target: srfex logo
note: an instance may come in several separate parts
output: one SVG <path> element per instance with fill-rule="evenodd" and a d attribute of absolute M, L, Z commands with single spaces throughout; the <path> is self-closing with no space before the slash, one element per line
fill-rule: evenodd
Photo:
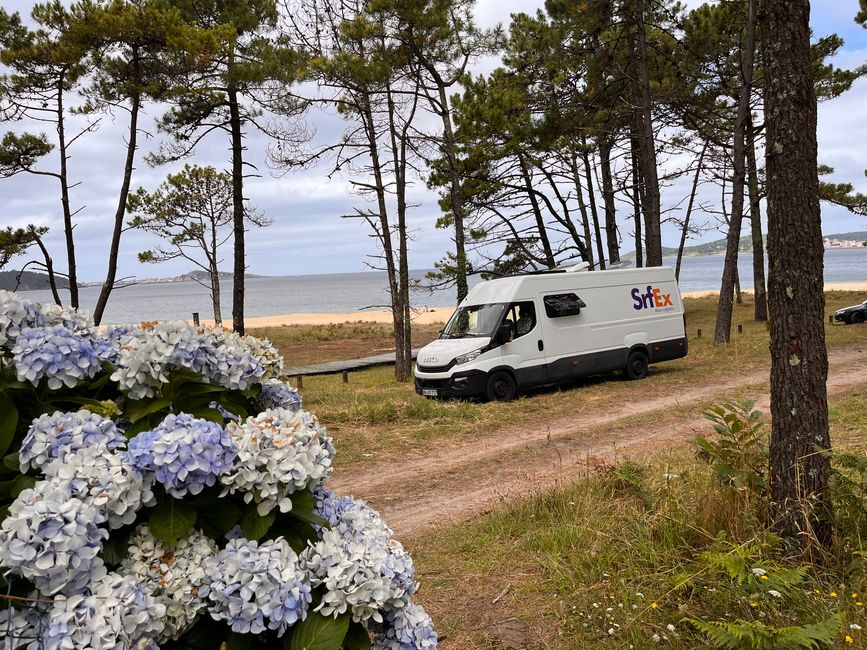
<path fill-rule="evenodd" d="M 647 290 L 644 294 L 638 287 L 632 289 L 631 295 L 635 303 L 633 307 L 637 310 L 648 308 L 660 308 L 668 306 L 673 306 L 670 293 L 664 295 L 659 288 L 655 288 L 651 286 L 647 286 Z"/>

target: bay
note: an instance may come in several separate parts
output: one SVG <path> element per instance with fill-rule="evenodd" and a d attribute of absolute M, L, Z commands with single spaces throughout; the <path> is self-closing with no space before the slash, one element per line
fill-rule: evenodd
<path fill-rule="evenodd" d="M 246 315 L 250 317 L 302 313 L 327 313 L 350 312 L 365 308 L 386 309 L 388 304 L 387 281 L 385 272 L 364 272 L 358 273 L 272 277 L 250 277 L 247 282 Z M 202 318 L 212 318 L 208 290 L 194 281 L 166 283 L 143 283 L 116 290 L 112 293 L 103 321 L 109 323 L 132 323 L 147 320 L 190 319 L 192 312 L 198 312 Z M 834 249 L 825 251 L 825 283 L 867 283 L 867 248 Z M 684 258 L 680 285 L 682 292 L 718 290 L 723 264 L 723 256 L 693 256 Z M 413 293 L 413 306 L 418 307 L 446 307 L 454 304 L 454 288 L 431 291 L 417 291 Z M 739 261 L 741 284 L 744 290 L 752 290 L 752 255 L 741 255 Z M 99 287 L 83 287 L 80 292 L 82 306 L 92 310 L 99 292 Z M 222 295 L 225 320 L 231 321 L 231 282 L 224 279 Z M 49 291 L 27 291 L 27 298 L 40 302 L 52 301 Z M 425 271 L 411 272 L 412 279 L 424 281 Z M 675 266 L 675 258 L 665 258 L 665 265 Z M 471 286 L 480 280 L 473 276 Z"/>

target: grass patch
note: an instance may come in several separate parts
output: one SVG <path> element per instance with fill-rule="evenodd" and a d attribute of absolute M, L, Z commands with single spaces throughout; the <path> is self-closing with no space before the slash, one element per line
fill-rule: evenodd
<path fill-rule="evenodd" d="M 373 458 L 392 461 L 409 452 L 422 454 L 438 445 L 459 445 L 472 440 L 477 435 L 515 425 L 536 425 L 540 421 L 580 413 L 584 409 L 621 409 L 635 400 L 648 401 L 674 395 L 687 395 L 698 386 L 706 386 L 710 378 L 720 388 L 718 397 L 737 397 L 740 389 L 726 390 L 725 385 L 750 372 L 763 371 L 769 367 L 768 334 L 765 324 L 751 321 L 753 307 L 748 294 L 745 305 L 735 305 L 734 322 L 744 324 L 744 334 L 734 333 L 730 345 L 718 346 L 711 342 L 717 302 L 712 298 L 686 299 L 690 350 L 687 359 L 652 366 L 649 378 L 638 383 L 624 381 L 615 374 L 592 378 L 569 385 L 536 390 L 510 403 L 481 403 L 461 401 L 433 401 L 416 396 L 412 384 L 399 384 L 394 381 L 392 367 L 383 367 L 351 373 L 348 385 L 338 376 L 305 377 L 303 393 L 306 408 L 316 413 L 337 441 L 340 451 L 337 462 L 341 468 Z M 867 342 L 867 326 L 827 326 L 827 341 L 831 349 Z M 339 336 L 358 331 L 362 336 L 370 324 L 345 324 L 341 326 L 322 326 L 325 336 Z M 857 301 L 858 293 L 832 292 L 828 294 L 828 312 Z M 293 355 L 291 345 L 282 351 L 292 363 Z M 321 334 L 296 332 L 297 337 L 315 337 Z M 313 349 L 298 343 L 303 356 Z M 696 336 L 697 328 L 704 330 L 701 339 Z"/>
<path fill-rule="evenodd" d="M 449 647 L 465 649 L 517 647 L 534 648 L 706 648 L 706 637 L 684 619 L 741 621 L 773 627 L 800 626 L 839 618 L 834 628 L 835 647 L 867 648 L 867 631 L 849 627 L 867 624 L 867 560 L 860 535 L 841 533 L 837 554 L 821 568 L 788 560 L 752 508 L 734 508 L 707 465 L 697 459 L 692 447 L 682 447 L 641 464 L 626 463 L 593 471 L 573 485 L 511 504 L 470 523 L 410 543 L 419 574 L 425 581 L 419 598 L 432 614 Z M 858 388 L 832 400 L 832 438 L 836 447 L 864 455 L 867 450 L 867 391 Z M 709 424 L 703 433 L 713 435 Z"/>

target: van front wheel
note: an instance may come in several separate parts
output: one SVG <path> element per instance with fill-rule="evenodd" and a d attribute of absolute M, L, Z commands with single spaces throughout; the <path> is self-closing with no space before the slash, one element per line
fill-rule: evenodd
<path fill-rule="evenodd" d="M 517 393 L 517 386 L 514 378 L 510 373 L 503 371 L 497 371 L 490 375 L 487 384 L 487 397 L 489 401 L 500 401 L 504 402 L 513 400 Z"/>
<path fill-rule="evenodd" d="M 643 351 L 635 350 L 629 354 L 625 371 L 628 379 L 633 380 L 643 379 L 647 377 L 648 371 L 648 357 Z"/>

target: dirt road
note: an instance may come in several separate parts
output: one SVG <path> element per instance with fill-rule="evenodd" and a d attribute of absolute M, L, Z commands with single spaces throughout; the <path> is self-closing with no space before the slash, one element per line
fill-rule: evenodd
<path fill-rule="evenodd" d="M 574 415 L 539 422 L 533 427 L 508 427 L 482 435 L 470 444 L 450 446 L 422 456 L 408 458 L 398 463 L 375 463 L 347 472 L 338 472 L 328 483 L 333 488 L 366 500 L 381 513 L 400 538 L 410 538 L 435 526 L 466 520 L 491 508 L 499 502 L 583 476 L 590 467 L 626 457 L 635 458 L 679 444 L 708 429 L 708 425 L 700 413 L 702 407 L 725 398 L 734 390 L 755 386 L 750 394 L 761 410 L 768 411 L 768 371 L 764 370 L 714 382 L 649 402 L 641 399 L 641 382 L 635 384 L 635 401 L 614 408 L 581 404 Z M 864 344 L 830 352 L 829 395 L 862 385 L 867 386 L 867 348 Z M 565 400 L 573 393 L 564 393 Z"/>

